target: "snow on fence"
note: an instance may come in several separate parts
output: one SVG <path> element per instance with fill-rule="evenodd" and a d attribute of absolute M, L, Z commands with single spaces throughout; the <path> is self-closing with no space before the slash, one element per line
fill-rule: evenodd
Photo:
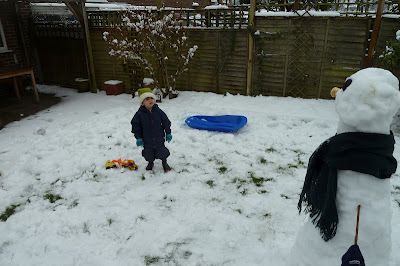
<path fill-rule="evenodd" d="M 271 12 L 275 12 L 284 11 L 289 12 L 297 10 L 318 11 L 334 11 L 338 12 L 343 16 L 362 16 L 375 15 L 378 5 L 378 0 L 324 0 L 320 1 L 296 0 L 261 0 L 261 4 L 257 5 L 257 11 L 265 10 Z M 396 0 L 386 0 L 384 7 L 384 13 L 392 14 L 395 13 L 399 14 L 399 2 Z"/>

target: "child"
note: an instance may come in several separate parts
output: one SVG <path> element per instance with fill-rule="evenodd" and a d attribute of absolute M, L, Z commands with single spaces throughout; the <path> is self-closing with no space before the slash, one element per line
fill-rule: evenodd
<path fill-rule="evenodd" d="M 132 128 L 132 132 L 137 140 L 135 145 L 144 147 L 142 155 L 148 163 L 146 170 L 152 170 L 155 159 L 161 159 L 164 171 L 168 173 L 171 169 L 167 163 L 167 157 L 171 154 L 164 144 L 165 140 L 169 142 L 172 140 L 171 129 L 170 130 L 171 123 L 166 115 L 158 106 L 155 102 L 156 97 L 150 88 L 143 88 L 138 90 L 139 99 L 141 106 L 135 114 L 131 121 Z"/>

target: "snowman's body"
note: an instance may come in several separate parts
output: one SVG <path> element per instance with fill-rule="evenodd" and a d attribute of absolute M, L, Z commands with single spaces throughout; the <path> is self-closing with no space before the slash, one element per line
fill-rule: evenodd
<path fill-rule="evenodd" d="M 335 236 L 327 242 L 323 240 L 318 230 L 310 219 L 301 227 L 291 253 L 290 265 L 312 265 L 337 266 L 341 264 L 341 258 L 350 246 L 354 244 L 357 218 L 357 206 L 361 205 L 359 228 L 358 243 L 365 260 L 366 265 L 371 266 L 387 265 L 390 260 L 391 248 L 391 217 L 390 194 L 390 179 L 380 179 L 370 175 L 347 170 L 337 170 L 337 177 L 336 206 L 339 220 Z M 360 71 L 350 77 L 352 81 L 345 91 L 339 91 L 336 100 L 336 109 L 340 119 L 337 133 L 360 132 L 390 134 L 390 124 L 394 115 L 400 106 L 400 93 L 398 89 L 398 80 L 389 71 L 373 68 L 368 68 Z"/>

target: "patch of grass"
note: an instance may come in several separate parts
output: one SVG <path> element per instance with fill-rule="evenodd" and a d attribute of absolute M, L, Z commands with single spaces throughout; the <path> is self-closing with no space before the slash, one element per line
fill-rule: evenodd
<path fill-rule="evenodd" d="M 262 194 L 264 194 L 268 192 L 266 190 L 262 190 L 257 193 Z"/>
<path fill-rule="evenodd" d="M 138 219 L 143 221 L 146 220 L 146 219 L 144 215 L 140 215 L 139 217 L 138 215 Z"/>
<path fill-rule="evenodd" d="M 111 225 L 111 224 L 115 221 L 111 218 L 109 218 L 108 220 L 107 218 L 108 224 L 110 227 Z"/>
<path fill-rule="evenodd" d="M 242 210 L 240 209 L 238 209 L 234 210 L 240 214 L 242 214 Z"/>
<path fill-rule="evenodd" d="M 169 198 L 170 203 L 171 202 L 174 202 L 177 201 L 173 198 Z M 168 196 L 166 194 L 163 198 L 164 200 L 168 200 Z"/>
<path fill-rule="evenodd" d="M 90 235 L 90 232 L 88 224 L 85 222 L 84 221 L 83 228 L 83 233 L 86 233 Z"/>
<path fill-rule="evenodd" d="M 281 166 L 277 167 L 276 171 L 282 173 L 284 173 L 288 171 L 290 169 L 287 167 L 286 167 Z"/>
<path fill-rule="evenodd" d="M 49 194 L 44 195 L 43 198 L 49 200 L 50 203 L 54 203 L 58 200 L 62 199 L 62 197 L 60 195 L 54 194 L 49 193 Z"/>
<path fill-rule="evenodd" d="M 305 153 L 303 151 L 299 150 L 294 150 L 292 151 L 299 155 L 304 155 Z"/>
<path fill-rule="evenodd" d="M 188 259 L 192 254 L 193 253 L 189 251 L 185 251 L 183 254 L 184 259 Z"/>
<path fill-rule="evenodd" d="M 4 222 L 7 221 L 8 218 L 15 213 L 15 209 L 19 206 L 20 206 L 19 204 L 17 205 L 12 205 L 6 208 L 6 209 L 0 216 L 0 220 Z"/>
<path fill-rule="evenodd" d="M 248 183 L 247 180 L 242 179 L 238 178 L 234 178 L 232 182 L 237 184 L 238 182 L 237 189 L 239 189 L 246 183 Z"/>
<path fill-rule="evenodd" d="M 228 169 L 224 166 L 223 166 L 219 168 L 218 171 L 220 174 L 224 174 L 227 170 Z"/>
<path fill-rule="evenodd" d="M 277 150 L 272 147 L 269 148 L 265 150 L 265 151 L 269 153 L 272 153 L 277 152 L 275 151 Z"/>
<path fill-rule="evenodd" d="M 267 212 L 267 214 L 266 212 L 263 216 L 266 218 L 270 218 L 271 216 L 271 214 Z"/>
<path fill-rule="evenodd" d="M 213 157 L 211 158 L 209 158 L 208 161 L 210 162 L 214 161 L 216 165 L 223 165 L 223 162 L 218 159 L 219 158 Z"/>
<path fill-rule="evenodd" d="M 298 165 L 304 167 L 305 167 L 305 163 L 299 159 L 298 161 Z"/>
<path fill-rule="evenodd" d="M 264 182 L 272 181 L 274 179 L 272 178 L 267 178 L 259 177 L 259 178 L 255 176 L 253 172 L 248 172 L 249 174 L 249 178 L 251 178 L 253 183 L 258 187 L 260 187 L 263 183 Z"/>
<path fill-rule="evenodd" d="M 216 185 L 214 185 L 214 181 L 213 180 L 210 180 L 206 181 L 206 184 L 209 185 L 210 188 L 212 188 Z"/>
<path fill-rule="evenodd" d="M 189 172 L 189 170 L 185 169 L 180 170 L 178 173 L 182 173 Z"/>
<path fill-rule="evenodd" d="M 394 186 L 395 191 L 396 190 L 400 190 L 400 186 Z"/>
<path fill-rule="evenodd" d="M 61 179 L 59 178 L 55 180 L 55 181 L 49 184 L 54 185 Z"/>
<path fill-rule="evenodd" d="M 141 180 L 145 180 L 146 179 L 144 175 L 145 174 L 142 174 L 141 179 Z"/>
<path fill-rule="evenodd" d="M 303 155 L 305 155 L 305 153 L 303 151 L 299 150 L 293 150 L 293 153 L 294 151 L 297 155 L 297 166 L 303 167 L 305 167 L 305 162 L 302 161 L 300 157 Z M 299 167 L 295 167 L 297 168 Z"/>
<path fill-rule="evenodd" d="M 77 206 L 78 206 L 79 203 L 77 199 L 76 199 L 70 204 L 69 209 L 71 209 Z"/>
<path fill-rule="evenodd" d="M 288 168 L 296 168 L 297 170 L 298 166 L 293 164 L 292 164 L 288 164 Z"/>
<path fill-rule="evenodd" d="M 266 159 L 263 157 L 260 158 L 260 163 L 263 164 L 267 164 L 268 163 Z"/>
<path fill-rule="evenodd" d="M 217 202 L 220 203 L 222 202 L 222 200 L 214 197 L 210 199 L 212 200 L 211 201 Z"/>
<path fill-rule="evenodd" d="M 152 264 L 154 264 L 159 262 L 161 258 L 158 256 L 145 256 L 144 258 L 144 262 L 146 266 L 148 266 Z"/>
<path fill-rule="evenodd" d="M 291 198 L 283 194 L 280 194 L 281 197 L 286 199 L 290 199 Z"/>
<path fill-rule="evenodd" d="M 244 196 L 248 194 L 248 190 L 245 188 L 244 187 L 242 191 L 240 191 L 238 192 Z"/>

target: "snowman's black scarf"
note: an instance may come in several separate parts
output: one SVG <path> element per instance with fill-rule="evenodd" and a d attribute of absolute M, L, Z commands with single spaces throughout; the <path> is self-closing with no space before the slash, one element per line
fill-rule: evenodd
<path fill-rule="evenodd" d="M 310 215 L 314 224 L 320 231 L 322 238 L 327 242 L 335 236 L 338 223 L 338 216 L 336 206 L 337 174 L 337 170 L 350 170 L 366 174 L 372 175 L 380 179 L 389 178 L 396 170 L 397 166 L 397 162 L 393 155 L 395 141 L 392 131 L 390 135 L 370 133 L 348 133 L 338 134 L 322 143 L 310 157 L 307 171 L 303 187 L 298 204 L 299 213 L 301 212 L 302 202 L 306 205 L 304 211 Z"/>

